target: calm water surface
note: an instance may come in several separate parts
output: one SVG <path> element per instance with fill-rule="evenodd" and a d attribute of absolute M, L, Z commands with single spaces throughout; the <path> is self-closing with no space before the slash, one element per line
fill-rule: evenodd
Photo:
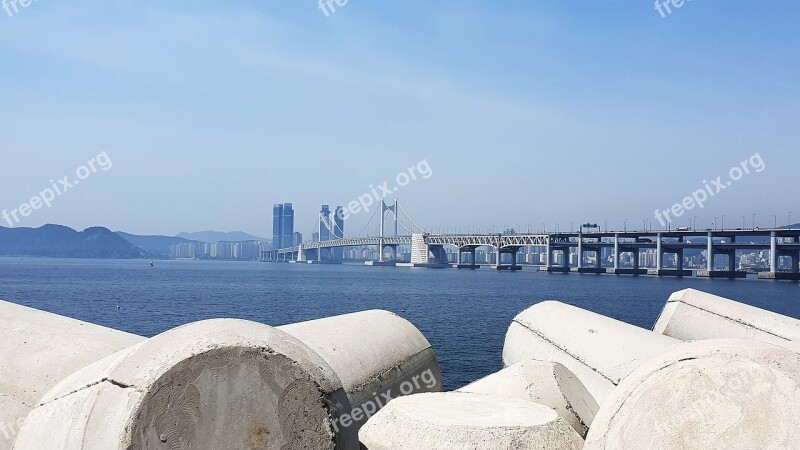
<path fill-rule="evenodd" d="M 650 329 L 671 292 L 690 287 L 721 295 L 800 319 L 800 283 L 753 280 L 720 280 L 538 273 L 530 269 L 517 273 L 489 271 L 445 270 L 355 266 L 274 264 L 249 262 L 157 261 L 153 269 L 145 260 L 77 260 L 0 258 L 0 299 L 10 301 L 149 337 L 185 323 L 211 318 L 238 318 L 279 325 L 368 309 L 383 309 L 395 312 L 413 322 L 431 342 L 442 366 L 446 389 L 454 389 L 500 368 L 504 335 L 513 317 L 524 308 L 547 299 L 555 299 Z"/>

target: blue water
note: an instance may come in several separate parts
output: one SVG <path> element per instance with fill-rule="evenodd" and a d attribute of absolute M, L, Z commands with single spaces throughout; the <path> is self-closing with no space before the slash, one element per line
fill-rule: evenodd
<path fill-rule="evenodd" d="M 690 286 L 800 319 L 800 283 L 748 280 L 720 280 L 538 273 L 531 270 L 515 273 L 484 270 L 443 270 L 356 266 L 271 264 L 251 262 L 157 261 L 154 269 L 144 260 L 77 260 L 0 258 L 0 299 L 10 301 L 149 337 L 184 323 L 210 318 L 239 318 L 277 325 L 369 309 L 391 310 L 413 322 L 432 343 L 442 367 L 446 389 L 454 389 L 499 369 L 505 332 L 512 318 L 520 311 L 542 300 L 555 299 L 650 329 L 670 293 Z"/>

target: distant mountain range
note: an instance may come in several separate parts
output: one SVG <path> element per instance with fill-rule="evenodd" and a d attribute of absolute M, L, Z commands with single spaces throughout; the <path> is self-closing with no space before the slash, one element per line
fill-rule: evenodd
<path fill-rule="evenodd" d="M 116 234 L 144 251 L 151 257 L 158 258 L 166 258 L 170 257 L 171 250 L 172 246 L 176 244 L 197 242 L 179 237 L 175 237 L 155 235 L 145 235 L 143 236 L 117 231 Z"/>
<path fill-rule="evenodd" d="M 182 233 L 177 237 L 155 235 L 143 236 L 122 232 L 114 232 L 104 227 L 94 227 L 79 231 L 60 225 L 49 224 L 38 228 L 12 228 L 0 227 L 0 256 L 59 257 L 68 258 L 124 259 L 147 258 L 169 258 L 174 244 L 227 241 L 265 241 L 267 240 L 239 231 L 226 233 L 211 231 L 195 233 Z"/>
<path fill-rule="evenodd" d="M 204 231 L 200 232 L 184 232 L 177 235 L 178 238 L 189 240 L 204 242 L 231 242 L 254 241 L 267 241 L 267 239 L 255 236 L 239 231 L 228 232 L 208 231 Z"/>
<path fill-rule="evenodd" d="M 145 251 L 116 234 L 106 228 L 98 227 L 88 228 L 80 232 L 65 226 L 48 224 L 38 228 L 10 228 L 0 227 L 0 256 L 19 256 L 110 259 L 141 258 L 149 256 Z"/>

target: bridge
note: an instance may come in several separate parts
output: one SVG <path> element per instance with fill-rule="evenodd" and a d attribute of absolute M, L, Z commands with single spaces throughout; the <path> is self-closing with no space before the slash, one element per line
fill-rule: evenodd
<path fill-rule="evenodd" d="M 467 234 L 434 234 L 417 227 L 413 220 L 410 227 L 398 219 L 402 208 L 396 201 L 391 207 L 382 201 L 376 213 L 381 212 L 380 223 L 373 236 L 357 236 L 319 242 L 306 242 L 297 246 L 262 252 L 262 260 L 272 262 L 325 262 L 323 249 L 369 246 L 377 246 L 379 258 L 366 264 L 429 267 L 480 268 L 475 255 L 478 248 L 490 249 L 494 256 L 492 268 L 500 270 L 520 270 L 524 265 L 519 262 L 519 250 L 537 248 L 544 251 L 540 270 L 549 272 L 604 273 L 623 275 L 696 276 L 701 277 L 744 278 L 748 273 L 737 269 L 736 252 L 769 251 L 768 271 L 759 272 L 759 278 L 800 280 L 800 229 L 773 228 L 769 229 L 754 228 L 748 229 L 660 230 L 586 232 Z M 690 249 L 705 251 L 706 267 L 695 272 L 685 268 L 684 252 Z M 401 245 L 411 247 L 410 262 L 398 262 L 398 249 Z M 640 262 L 642 250 L 654 254 L 656 264 L 645 268 Z M 385 217 L 387 213 L 394 219 L 394 235 L 385 235 Z M 781 257 L 791 259 L 788 270 L 780 270 L 779 261 Z M 454 265 L 448 257 L 445 247 L 456 249 L 456 256 Z M 625 267 L 621 262 L 626 254 L 632 263 Z M 665 262 L 666 255 L 675 255 L 669 267 Z M 403 228 L 408 234 L 397 234 L 398 226 Z M 391 258 L 386 258 L 386 248 L 391 249 Z M 723 257 L 725 264 L 718 264 Z M 611 265 L 603 264 L 610 259 Z"/>

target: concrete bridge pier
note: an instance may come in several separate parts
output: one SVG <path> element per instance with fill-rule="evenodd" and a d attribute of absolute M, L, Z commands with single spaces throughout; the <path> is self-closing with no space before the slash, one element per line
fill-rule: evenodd
<path fill-rule="evenodd" d="M 492 265 L 492 269 L 499 270 L 504 270 L 517 271 L 522 269 L 522 267 L 518 265 L 517 261 L 518 251 L 520 247 L 506 247 L 508 248 L 497 247 L 496 253 L 497 257 L 497 264 L 493 266 Z M 509 265 L 502 264 L 502 254 L 508 254 L 511 260 Z"/>
<path fill-rule="evenodd" d="M 456 268 L 473 269 L 477 269 L 481 267 L 476 264 L 476 247 L 472 246 L 465 247 L 459 247 Z M 463 259 L 463 254 L 469 255 L 469 263 L 465 263 Z"/>
<path fill-rule="evenodd" d="M 559 245 L 557 246 L 549 246 L 548 250 L 547 267 L 544 269 L 548 272 L 561 273 L 566 273 L 570 271 L 569 262 L 569 245 Z M 563 265 L 558 267 L 555 263 L 555 253 L 561 251 L 563 256 Z"/>
<path fill-rule="evenodd" d="M 800 280 L 800 272 L 798 264 L 798 260 L 800 260 L 800 251 L 791 251 L 787 253 L 792 257 L 791 272 L 778 272 L 778 257 L 780 253 L 777 247 L 777 236 L 775 232 L 772 232 L 770 238 L 770 272 L 761 272 L 757 275 L 759 279 L 781 280 Z M 791 237 L 792 244 L 800 241 L 800 237 Z"/>
<path fill-rule="evenodd" d="M 578 254 L 579 264 L 578 268 L 571 268 L 571 272 L 575 272 L 584 274 L 599 274 L 606 273 L 606 270 L 601 267 L 601 247 L 588 247 L 579 244 L 579 250 Z M 583 258 L 586 252 L 595 254 L 596 261 L 593 267 L 584 267 L 583 262 Z"/>
<path fill-rule="evenodd" d="M 709 232 L 707 246 L 707 265 L 706 270 L 699 270 L 696 277 L 715 278 L 746 278 L 746 272 L 736 270 L 736 249 L 717 250 L 713 241 L 714 233 Z M 718 254 L 725 254 L 728 258 L 728 270 L 715 270 L 715 258 Z M 736 238 L 731 238 L 732 243 Z"/>

